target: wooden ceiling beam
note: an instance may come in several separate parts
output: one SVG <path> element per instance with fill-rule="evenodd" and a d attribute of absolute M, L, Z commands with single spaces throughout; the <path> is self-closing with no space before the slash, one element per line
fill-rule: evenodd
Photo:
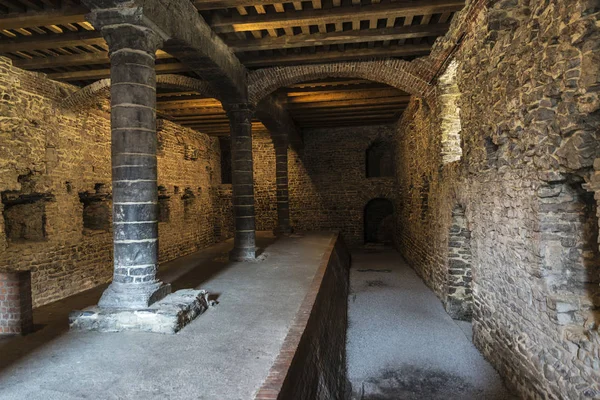
<path fill-rule="evenodd" d="M 199 11 L 217 9 L 231 8 L 257 6 L 263 6 L 276 3 L 274 1 L 248 0 L 194 0 L 193 3 Z"/>
<path fill-rule="evenodd" d="M 70 7 L 68 8 L 22 13 L 12 13 L 0 15 L 0 26 L 4 29 L 11 29 L 35 27 L 50 25 L 58 25 L 62 24 L 86 22 L 85 15 L 90 11 L 84 7 Z"/>
<path fill-rule="evenodd" d="M 356 105 L 356 100 L 342 100 L 340 101 L 327 101 L 321 102 L 299 103 L 287 103 L 287 107 L 292 112 L 297 109 L 315 108 L 332 107 L 342 108 L 345 107 L 351 107 Z M 366 100 L 371 105 L 383 105 L 406 104 L 410 101 L 410 95 L 405 97 L 394 97 L 370 98 Z"/>
<path fill-rule="evenodd" d="M 391 95 L 398 95 L 401 93 L 398 89 L 382 84 L 377 84 L 380 86 L 374 87 L 339 88 L 334 88 L 321 90 L 309 89 L 311 88 L 303 89 L 298 89 L 282 90 L 290 98 L 302 98 L 309 96 L 330 95 L 334 97 L 347 95 L 351 96 L 358 93 L 367 94 L 371 93 L 378 94 L 384 91 Z"/>
<path fill-rule="evenodd" d="M 247 67 L 255 68 L 262 67 L 286 65 L 294 65 L 310 63 L 323 63 L 354 60 L 360 59 L 371 58 L 403 57 L 425 55 L 429 53 L 431 49 L 430 44 L 420 44 L 418 45 L 406 45 L 395 48 L 383 48 L 361 49 L 341 51 L 322 51 L 314 53 L 278 55 L 253 57 L 240 57 L 241 62 Z"/>
<path fill-rule="evenodd" d="M 75 46 L 84 45 L 95 45 L 106 44 L 100 33 L 96 31 L 85 31 L 83 32 L 71 32 L 63 34 L 59 34 L 39 36 L 31 36 L 24 38 L 5 40 L 0 41 L 0 53 L 9 53 L 19 51 L 26 51 L 41 50 Z M 0 18 L 0 25 L 2 24 Z"/>
<path fill-rule="evenodd" d="M 90 70 L 76 71 L 52 73 L 47 74 L 48 78 L 56 80 L 69 81 L 98 80 L 110 77 L 110 69 L 97 69 L 95 70 Z M 179 63 L 170 63 L 166 64 L 156 64 L 156 73 L 159 74 L 186 72 L 190 70 L 189 66 Z"/>
<path fill-rule="evenodd" d="M 377 18 L 387 18 L 391 16 L 402 17 L 402 16 L 432 14 L 458 11 L 464 7 L 465 0 L 426 0 L 415 3 L 398 2 L 360 6 L 337 7 L 330 9 L 318 9 L 298 11 L 288 11 L 284 13 L 278 13 L 249 16 L 234 15 L 230 17 L 221 17 L 217 14 L 210 25 L 217 33 L 226 33 L 246 31 L 257 31 L 267 29 L 316 25 L 351 21 L 359 19 L 366 20 Z"/>
<path fill-rule="evenodd" d="M 336 107 L 326 108 L 300 108 L 292 110 L 292 115 L 310 115 L 331 114 L 335 114 L 358 113 L 364 111 L 366 112 L 378 110 L 394 110 L 398 111 L 405 108 L 407 106 L 407 102 L 394 105 L 375 105 L 365 104 L 340 108 Z"/>
<path fill-rule="evenodd" d="M 391 98 L 402 99 L 406 98 L 406 96 L 399 94 L 397 90 L 392 88 L 387 89 L 382 89 L 378 91 L 371 91 L 367 90 L 363 91 L 350 92 L 339 94 L 318 94 L 307 96 L 288 97 L 287 102 L 289 105 L 302 103 L 325 102 L 331 101 L 350 100 L 356 101 L 358 99 L 368 100 L 380 98 L 385 98 L 389 99 Z"/>
<path fill-rule="evenodd" d="M 36 69 L 53 68 L 77 66 L 90 65 L 109 64 L 110 62 L 109 57 L 107 52 L 99 52 L 97 53 L 86 53 L 43 58 L 35 58 L 24 60 L 18 60 L 13 63 L 16 66 L 23 69 Z M 172 59 L 172 56 L 160 50 L 156 54 L 156 59 Z"/>
<path fill-rule="evenodd" d="M 434 24 L 430 25 L 404 26 L 397 28 L 388 28 L 325 33 L 305 34 L 301 34 L 293 36 L 285 35 L 277 37 L 266 37 L 261 39 L 251 40 L 233 40 L 227 41 L 228 46 L 235 52 L 242 52 L 305 47 L 369 42 L 402 39 L 430 37 L 445 34 L 449 28 L 449 24 Z"/>

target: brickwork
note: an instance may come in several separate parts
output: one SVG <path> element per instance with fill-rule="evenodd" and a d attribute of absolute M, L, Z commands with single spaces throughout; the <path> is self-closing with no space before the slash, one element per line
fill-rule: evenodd
<path fill-rule="evenodd" d="M 7 241 L 4 218 L 0 222 L 0 267 L 15 270 L 31 270 L 33 302 L 36 307 L 109 281 L 112 274 L 112 231 L 84 229 L 83 206 L 80 195 L 95 194 L 97 185 L 103 185 L 108 193 L 107 206 L 111 208 L 110 126 L 109 115 L 98 109 L 67 111 L 60 107 L 62 100 L 76 90 L 72 87 L 48 80 L 43 75 L 26 72 L 13 67 L 8 59 L 0 58 L 0 137 L 3 144 L 0 149 L 0 193 L 35 200 L 34 204 L 43 204 L 45 237 L 42 241 Z M 164 120 L 158 133 L 158 186 L 164 186 L 170 212 L 169 222 L 159 222 L 159 253 L 161 262 L 192 252 L 215 242 L 213 222 L 215 207 L 221 207 L 213 189 L 220 179 L 219 151 L 218 140 Z M 196 199 L 186 220 L 184 217 L 184 201 L 182 197 L 186 188 L 193 191 Z M 185 157 L 192 149 L 195 157 Z"/>
<path fill-rule="evenodd" d="M 31 292 L 31 276 L 29 272 L 6 272 L 0 271 L 0 335 L 13 334 L 26 334 L 31 332 L 33 328 L 32 303 Z"/>
<path fill-rule="evenodd" d="M 426 59 L 422 58 L 409 62 L 397 59 L 392 59 L 373 61 L 362 61 L 269 68 L 261 69 L 254 71 L 249 74 L 248 98 L 251 103 L 257 104 L 268 95 L 279 88 L 305 81 L 327 78 L 359 78 L 387 84 L 398 89 L 429 99 L 433 94 L 433 88 L 426 79 L 433 74 L 431 67 Z"/>
<path fill-rule="evenodd" d="M 339 230 L 348 246 L 353 247 L 364 245 L 364 210 L 369 201 L 376 198 L 386 198 L 393 201 L 397 194 L 394 177 L 366 178 L 366 152 L 373 142 L 380 140 L 391 144 L 393 129 L 388 126 L 304 130 L 304 147 L 302 153 L 289 150 L 289 183 L 291 224 L 294 229 L 303 230 Z"/>
<path fill-rule="evenodd" d="M 474 343 L 524 399 L 600 398 L 600 373 L 598 369 L 600 274 L 597 234 L 596 204 L 584 188 L 594 190 L 592 175 L 594 159 L 598 158 L 598 44 L 600 40 L 597 3 L 581 0 L 513 1 L 471 2 L 466 12 L 455 21 L 448 36 L 434 45 L 433 56 L 450 55 L 458 62 L 457 76 L 463 153 L 461 161 L 443 165 L 441 109 L 414 98 L 399 124 L 396 139 L 396 171 L 400 192 L 397 198 L 397 247 L 444 302 L 452 282 L 449 278 L 449 238 L 453 237 L 453 211 L 457 205 L 464 206 L 466 225 L 470 232 Z M 471 28 L 458 47 L 453 40 L 465 27 Z"/>

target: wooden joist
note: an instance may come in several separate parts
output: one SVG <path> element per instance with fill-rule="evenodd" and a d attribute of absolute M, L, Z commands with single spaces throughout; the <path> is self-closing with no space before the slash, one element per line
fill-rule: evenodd
<path fill-rule="evenodd" d="M 26 51 L 41 50 L 68 47 L 83 45 L 101 45 L 106 43 L 99 32 L 95 31 L 86 31 L 82 32 L 72 32 L 61 34 L 57 34 L 38 36 L 29 36 L 24 38 L 3 40 L 0 41 L 0 53 L 10 53 L 18 51 Z M 2 23 L 0 18 L 0 27 Z"/>
<path fill-rule="evenodd" d="M 322 63 L 365 59 L 395 57 L 417 56 L 429 54 L 431 47 L 429 44 L 420 44 L 418 45 L 406 45 L 393 48 L 383 48 L 361 49 L 338 51 L 325 51 L 303 54 L 294 54 L 251 57 L 240 57 L 240 59 L 245 66 L 255 68 L 259 67 L 289 65 L 294 65 L 310 63 Z"/>
<path fill-rule="evenodd" d="M 216 16 L 211 22 L 211 26 L 216 32 L 221 33 L 262 30 L 302 26 L 308 26 L 359 20 L 381 19 L 393 16 L 397 17 L 441 13 L 458 11 L 464 7 L 465 0 L 425 0 L 417 3 L 396 2 L 384 4 L 377 4 L 361 6 L 336 7 L 332 9 L 319 9 L 296 11 L 288 11 L 284 13 L 277 13 L 246 16 L 234 15 L 228 18 Z"/>
<path fill-rule="evenodd" d="M 287 105 L 288 109 L 292 110 L 304 108 L 305 109 L 318 109 L 324 107 L 336 107 L 340 108 L 347 107 L 351 107 L 356 105 L 356 100 L 352 99 L 352 100 L 321 101 L 306 103 L 294 103 L 288 102 Z M 400 96 L 396 97 L 367 98 L 370 105 L 387 105 L 406 104 L 410 101 L 410 96 Z"/>
<path fill-rule="evenodd" d="M 14 62 L 14 65 L 20 68 L 27 69 L 38 69 L 79 66 L 88 65 L 109 64 L 110 62 L 107 52 L 99 52 L 97 53 L 86 53 L 53 57 L 39 58 L 41 57 L 24 60 L 19 60 Z M 155 54 L 157 59 L 169 59 L 173 57 L 163 51 L 159 51 Z"/>
<path fill-rule="evenodd" d="M 301 34 L 293 36 L 285 35 L 277 37 L 267 37 L 255 40 L 233 40 L 226 42 L 234 52 L 240 52 L 294 48 L 303 47 L 368 42 L 414 38 L 418 38 L 443 35 L 448 29 L 450 24 L 435 24 L 431 25 L 406 26 L 395 28 L 388 28 L 353 31 L 309 34 Z"/>
<path fill-rule="evenodd" d="M 96 80 L 110 77 L 110 69 L 98 69 L 94 70 L 73 71 L 67 72 L 50 73 L 47 75 L 49 79 L 68 81 L 73 81 Z M 189 67 L 180 63 L 170 63 L 166 64 L 156 64 L 156 73 L 159 74 L 176 73 L 189 71 Z"/>
<path fill-rule="evenodd" d="M 86 22 L 85 15 L 90 12 L 87 8 L 81 7 L 69 7 L 70 8 L 44 10 L 24 13 L 12 13 L 0 15 L 0 25 L 1 29 L 12 29 L 36 27 L 51 25 L 58 25 L 72 23 Z"/>

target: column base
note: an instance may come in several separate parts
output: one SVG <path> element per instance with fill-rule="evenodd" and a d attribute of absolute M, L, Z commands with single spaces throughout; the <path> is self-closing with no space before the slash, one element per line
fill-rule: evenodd
<path fill-rule="evenodd" d="M 171 288 L 170 284 L 164 284 L 161 282 L 156 282 L 146 285 L 140 285 L 120 284 L 113 282 L 104 292 L 98 304 L 99 307 L 104 308 L 131 309 L 143 309 L 160 300 L 171 293 Z"/>
<path fill-rule="evenodd" d="M 235 262 L 256 261 L 256 248 L 233 248 L 229 253 L 229 260 Z"/>
<path fill-rule="evenodd" d="M 273 232 L 275 236 L 290 236 L 294 232 L 293 228 L 289 227 L 278 227 L 274 229 Z"/>
<path fill-rule="evenodd" d="M 169 295 L 157 302 L 146 308 L 134 309 L 126 309 L 104 308 L 97 306 L 92 306 L 80 311 L 72 311 L 69 317 L 69 325 L 71 330 L 82 331 L 116 332 L 125 331 L 135 331 L 168 334 L 175 334 L 194 319 L 206 311 L 209 305 L 207 292 L 203 290 L 183 289 Z"/>

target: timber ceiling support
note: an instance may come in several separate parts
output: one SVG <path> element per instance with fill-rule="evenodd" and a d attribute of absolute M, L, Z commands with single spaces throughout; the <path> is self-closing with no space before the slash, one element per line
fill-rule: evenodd
<path fill-rule="evenodd" d="M 303 144 L 301 132 L 286 109 L 284 103 L 274 95 L 265 97 L 256 107 L 255 112 L 256 116 L 270 132 L 275 146 L 285 144 L 286 142 L 296 149 L 301 148 Z"/>
<path fill-rule="evenodd" d="M 88 17 L 94 25 L 101 27 L 133 22 L 137 25 L 144 26 L 160 35 L 164 42 L 163 49 L 187 66 L 204 80 L 212 84 L 215 89 L 220 91 L 224 100 L 236 103 L 247 101 L 246 69 L 222 40 L 214 35 L 209 27 L 189 1 L 176 1 L 166 2 L 158 0 L 135 0 L 131 1 L 111 0 L 84 0 L 85 4 L 93 10 Z"/>
<path fill-rule="evenodd" d="M 215 17 L 211 24 L 214 30 L 219 33 L 224 33 L 263 30 L 335 23 L 341 23 L 354 20 L 358 14 L 361 20 L 382 19 L 392 16 L 399 17 L 460 11 L 464 6 L 466 0 L 428 0 L 421 2 L 397 2 L 385 4 L 376 4 L 363 6 L 341 7 L 330 9 L 318 9 L 298 11 L 293 11 L 277 14 L 262 14 L 251 16 L 234 16 L 227 18 Z"/>

